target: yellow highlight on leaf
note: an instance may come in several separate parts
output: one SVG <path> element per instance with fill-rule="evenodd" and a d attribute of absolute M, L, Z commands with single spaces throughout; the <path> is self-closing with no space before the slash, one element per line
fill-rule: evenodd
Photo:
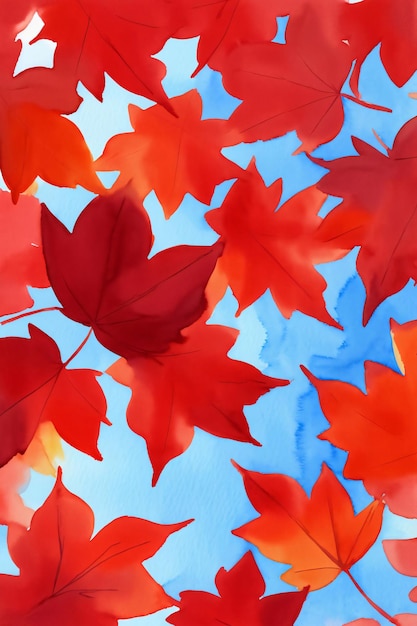
<path fill-rule="evenodd" d="M 56 460 L 65 458 L 61 443 L 61 440 L 52 422 L 47 421 L 40 424 L 32 441 L 23 456 L 26 463 L 36 471 L 42 474 L 56 476 Z"/>

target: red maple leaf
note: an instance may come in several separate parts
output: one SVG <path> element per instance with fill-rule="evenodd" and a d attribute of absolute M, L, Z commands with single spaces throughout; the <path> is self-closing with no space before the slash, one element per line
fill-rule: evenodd
<path fill-rule="evenodd" d="M 0 574 L 0 609 L 2 626 L 66 626 L 94 624 L 94 626 L 117 626 L 118 620 L 142 616 L 173 605 L 174 602 L 144 568 L 141 562 L 153 556 L 171 534 L 184 527 L 188 522 L 169 525 L 162 525 L 134 517 L 121 517 L 112 521 L 91 538 L 94 526 L 94 513 L 85 502 L 67 490 L 62 483 L 59 469 L 55 487 L 41 508 L 35 512 L 29 530 L 15 527 L 10 527 L 8 539 L 10 555 L 20 571 L 20 576 Z"/>
<path fill-rule="evenodd" d="M 261 597 L 265 592 L 265 584 L 261 573 L 251 552 L 248 552 L 228 571 L 221 567 L 216 576 L 215 581 L 219 596 L 203 591 L 183 591 L 180 595 L 179 611 L 170 615 L 166 621 L 176 626 L 216 626 L 221 623 L 230 626 L 293 626 L 300 612 L 308 592 L 308 587 L 301 591 L 282 593 Z"/>
<path fill-rule="evenodd" d="M 25 452 L 35 433 L 40 421 L 51 421 L 61 437 L 71 445 L 97 459 L 102 459 L 97 447 L 97 441 L 101 422 L 109 423 L 106 417 L 106 399 L 95 377 L 101 373 L 92 370 L 70 369 L 66 367 L 72 357 L 66 363 L 62 362 L 58 348 L 52 339 L 35 326 L 29 324 L 30 338 L 10 337 L 0 339 L 0 423 L 1 433 L 0 456 L 0 466 L 5 465 L 15 454 Z"/>
<path fill-rule="evenodd" d="M 45 287 L 49 285 L 42 251 L 40 223 L 40 205 L 37 199 L 27 196 L 21 198 L 17 206 L 13 206 L 9 192 L 0 191 L 0 200 L 0 314 L 4 315 L 20 311 L 33 305 L 33 300 L 26 289 L 28 285 L 35 287 Z"/>
<path fill-rule="evenodd" d="M 241 131 L 244 141 L 266 140 L 278 137 L 295 130 L 302 144 L 297 150 L 309 152 L 336 137 L 342 127 L 344 119 L 342 97 L 379 110 L 390 111 L 386 108 L 369 104 L 341 91 L 352 66 L 352 54 L 348 44 L 339 40 L 336 45 L 327 35 L 320 15 L 311 11 L 308 19 L 304 16 L 288 34 L 286 44 L 266 43 L 242 45 L 232 52 L 224 62 L 223 81 L 228 92 L 243 101 L 230 117 L 230 124 Z"/>
<path fill-rule="evenodd" d="M 391 622 L 397 624 L 397 626 L 417 626 L 417 614 L 402 613 L 404 614 L 398 614 L 389 619 Z M 381 626 L 380 622 L 374 619 L 368 618 L 361 618 L 350 622 L 343 625 L 346 626 Z M 396 621 L 391 621 L 394 619 Z"/>
<path fill-rule="evenodd" d="M 97 338 L 106 348 L 128 359 L 144 353 L 164 352 L 172 341 L 182 341 L 181 330 L 195 321 L 205 311 L 206 303 L 204 289 L 222 250 L 221 243 L 210 246 L 177 246 L 163 251 L 148 259 L 153 240 L 149 219 L 143 208 L 131 200 L 128 188 L 108 196 L 95 198 L 83 211 L 77 221 L 72 234 L 44 205 L 42 215 L 42 235 L 47 269 L 51 284 L 63 307 L 63 313 L 72 319 L 93 328 Z"/>
<path fill-rule="evenodd" d="M 162 470 L 169 461 L 184 452 L 192 441 L 195 426 L 217 436 L 260 445 L 251 437 L 243 410 L 244 405 L 254 404 L 259 397 L 275 387 L 288 384 L 288 381 L 272 378 L 264 375 L 251 365 L 231 359 L 226 355 L 237 339 L 238 331 L 221 326 L 207 325 L 198 322 L 184 332 L 185 341 L 182 345 L 173 344 L 167 352 L 154 358 L 139 358 L 117 361 L 107 372 L 117 381 L 131 388 L 133 393 L 127 412 L 128 423 L 133 431 L 145 438 L 154 472 L 153 485 L 157 481 Z"/>
<path fill-rule="evenodd" d="M 37 10 L 45 25 L 37 38 L 47 38 L 57 42 L 54 62 L 55 72 L 63 75 L 75 88 L 79 80 L 97 98 L 101 100 L 105 84 L 105 73 L 125 89 L 169 106 L 166 95 L 161 85 L 161 81 L 165 75 L 165 65 L 151 56 L 161 50 L 164 44 L 178 27 L 178 18 L 174 4 L 168 0 L 143 0 L 139 3 L 128 0 L 119 0 L 116 5 L 112 0 L 39 0 Z"/>
<path fill-rule="evenodd" d="M 357 268 L 366 288 L 366 298 L 363 316 L 365 325 L 374 311 L 384 299 L 402 289 L 410 278 L 417 282 L 417 255 L 415 241 L 417 234 L 417 213 L 415 200 L 417 149 L 417 116 L 402 126 L 395 139 L 391 150 L 385 155 L 360 139 L 352 138 L 354 146 L 359 154 L 328 161 L 313 159 L 317 163 L 330 170 L 317 184 L 318 188 L 326 193 L 343 198 L 343 202 L 330 212 L 323 222 L 318 234 L 323 242 L 331 242 L 332 247 L 337 246 L 346 250 L 361 245 L 357 260 Z"/>
<path fill-rule="evenodd" d="M 355 516 L 349 495 L 332 471 L 324 463 L 320 475 L 312 490 L 310 499 L 295 479 L 282 474 L 263 474 L 242 469 L 235 465 L 242 475 L 248 497 L 260 516 L 232 532 L 253 544 L 267 557 L 280 562 L 291 564 L 291 568 L 281 576 L 283 580 L 301 589 L 308 585 L 313 591 L 329 584 L 342 572 L 348 573 L 353 564 L 360 560 L 375 542 L 381 528 L 384 504 L 374 501 Z"/>
<path fill-rule="evenodd" d="M 390 540 L 386 540 L 382 541 L 384 550 L 392 566 L 400 573 L 407 576 L 417 577 L 417 538 L 410 538 L 412 539 Z M 417 585 L 409 593 L 410 600 L 417 603 Z"/>
<path fill-rule="evenodd" d="M 178 115 L 175 117 L 159 104 L 144 110 L 129 104 L 130 121 L 135 132 L 122 134 L 111 138 L 106 145 L 103 154 L 96 163 L 97 170 L 119 170 L 120 174 L 115 187 L 125 186 L 130 180 L 141 201 L 150 193 L 154 189 L 167 218 L 173 214 L 181 203 L 186 193 L 190 193 L 203 203 L 209 204 L 216 185 L 240 174 L 242 169 L 221 154 L 221 148 L 239 143 L 242 137 L 236 132 L 231 130 L 226 120 L 214 119 L 201 120 L 202 110 L 202 100 L 196 89 L 169 100 Z"/>
<path fill-rule="evenodd" d="M 417 411 L 417 400 L 415 392 L 415 378 L 417 370 L 416 348 L 417 342 L 417 321 L 402 326 L 392 323 L 392 329 L 397 357 L 402 373 L 398 373 L 387 367 L 371 362 L 365 362 L 365 372 L 366 394 L 351 384 L 335 380 L 319 380 L 302 368 L 317 390 L 323 412 L 332 426 L 318 437 L 348 452 L 344 473 L 345 478 L 362 480 L 369 493 L 385 502 L 393 512 L 406 517 L 417 517 L 417 425 L 413 417 Z"/>
<path fill-rule="evenodd" d="M 280 13 L 282 0 L 272 0 L 260 3 L 256 0 L 226 0 L 220 3 L 213 3 L 211 7 L 216 7 L 216 13 L 212 14 L 212 19 L 208 20 L 206 14 L 204 22 L 200 23 L 198 48 L 197 52 L 198 66 L 194 72 L 193 76 L 207 64 L 213 69 L 222 71 L 223 65 L 227 57 L 234 48 L 245 43 L 267 42 L 272 40 L 275 36 L 277 31 L 277 23 L 276 18 Z M 187 9 L 195 14 L 196 1 L 191 0 L 191 6 Z"/>
<path fill-rule="evenodd" d="M 349 42 L 355 51 L 357 61 L 354 72 L 355 76 L 358 75 L 363 62 L 371 51 L 380 43 L 380 56 L 383 64 L 390 78 L 398 87 L 402 87 L 411 77 L 417 69 L 417 42 L 416 38 L 417 22 L 417 9 L 414 0 L 402 0 L 401 4 L 394 0 L 363 0 L 362 2 L 354 3 L 344 15 L 350 25 L 349 29 L 350 33 Z"/>
<path fill-rule="evenodd" d="M 220 234 L 225 248 L 216 268 L 225 274 L 239 305 L 238 314 L 269 289 L 278 307 L 284 316 L 289 318 L 294 311 L 298 310 L 333 326 L 340 327 L 327 312 L 323 296 L 327 281 L 314 269 L 314 264 L 332 260 L 341 255 L 316 240 L 315 234 L 322 220 L 317 215 L 326 197 L 313 186 L 298 193 L 277 210 L 282 190 L 282 179 L 266 187 L 252 160 L 243 178 L 238 179 L 226 197 L 222 206 L 207 213 L 206 218 L 210 226 Z"/>

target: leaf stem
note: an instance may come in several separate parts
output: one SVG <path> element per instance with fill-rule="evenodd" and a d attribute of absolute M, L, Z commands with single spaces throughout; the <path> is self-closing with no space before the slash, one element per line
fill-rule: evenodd
<path fill-rule="evenodd" d="M 395 625 L 395 626 L 399 626 L 399 622 L 395 618 L 391 616 L 374 602 L 366 593 L 359 584 L 353 576 L 349 570 L 344 570 L 347 575 L 354 585 L 359 592 L 370 605 L 382 616 L 391 623 Z"/>
<path fill-rule="evenodd" d="M 67 360 L 63 363 L 63 367 L 66 367 L 79 353 L 86 344 L 91 335 L 94 329 L 90 328 L 86 336 L 79 346 L 78 347 Z"/>
<path fill-rule="evenodd" d="M 18 315 L 2 321 L 1 320 L 0 325 L 4 325 L 18 320 L 23 318 L 29 316 L 44 312 L 53 311 L 62 311 L 62 308 L 57 306 L 52 306 L 54 307 L 48 307 L 22 313 Z"/>
<path fill-rule="evenodd" d="M 341 93 L 341 96 L 356 103 L 356 104 L 375 110 L 385 112 L 392 113 L 392 109 L 379 105 L 367 102 L 349 94 Z"/>

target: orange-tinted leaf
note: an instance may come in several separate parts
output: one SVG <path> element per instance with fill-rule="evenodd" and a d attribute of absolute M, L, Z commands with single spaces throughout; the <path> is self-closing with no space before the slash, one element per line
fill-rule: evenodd
<path fill-rule="evenodd" d="M 316 387 L 322 409 L 331 426 L 320 437 L 349 452 L 344 471 L 346 478 L 362 480 L 369 493 L 385 502 L 393 512 L 406 517 L 417 517 L 417 424 L 414 418 L 417 412 L 417 400 L 415 389 L 417 370 L 416 348 L 417 344 L 417 322 L 411 322 L 402 326 L 392 323 L 392 329 L 404 374 L 398 373 L 384 366 L 371 362 L 365 363 L 366 394 L 351 384 L 334 380 L 320 380 L 304 370 L 310 380 Z"/>
<path fill-rule="evenodd" d="M 402 289 L 410 279 L 417 280 L 417 256 L 415 242 L 417 234 L 417 216 L 415 202 L 417 147 L 417 116 L 406 123 L 399 132 L 387 156 L 361 140 L 353 138 L 355 148 L 359 154 L 329 161 L 313 160 L 331 171 L 318 182 L 318 188 L 326 193 L 343 198 L 343 202 L 330 212 L 323 222 L 321 229 L 321 241 L 331 241 L 333 246 L 339 244 L 341 248 L 350 249 L 357 245 L 361 246 L 357 260 L 357 269 L 366 287 L 366 299 L 364 311 L 364 324 L 368 321 L 377 306 L 386 298 Z"/>
<path fill-rule="evenodd" d="M 329 584 L 343 571 L 349 570 L 352 565 L 362 558 L 376 540 L 382 524 L 383 503 L 374 501 L 355 516 L 349 495 L 330 469 L 324 463 L 322 471 L 312 490 L 310 499 L 294 478 L 279 474 L 262 474 L 238 468 L 243 477 L 246 491 L 253 506 L 261 516 L 232 532 L 257 546 L 262 553 L 269 558 L 293 566 L 281 577 L 285 581 L 300 588 L 308 585 L 312 590 L 321 588 Z"/>
<path fill-rule="evenodd" d="M 296 309 L 331 325 L 339 327 L 326 310 L 323 295 L 326 285 L 324 278 L 315 270 L 314 264 L 335 259 L 339 255 L 316 241 L 315 234 L 322 221 L 318 214 L 326 196 L 313 187 L 303 190 L 276 210 L 281 197 L 282 183 L 281 178 L 267 188 L 252 161 L 244 178 L 238 179 L 226 197 L 221 207 L 205 214 L 209 225 L 220 234 L 225 246 L 222 257 L 218 260 L 218 269 L 225 274 L 239 305 L 238 313 L 250 305 L 268 289 L 283 315 L 288 318 Z"/>
<path fill-rule="evenodd" d="M 217 626 L 222 623 L 231 626 L 293 626 L 300 612 L 308 592 L 307 588 L 301 591 L 276 594 L 260 598 L 265 592 L 265 584 L 251 552 L 247 552 L 228 572 L 223 567 L 218 571 L 215 581 L 219 596 L 203 591 L 185 591 L 180 594 L 181 600 L 178 612 L 171 614 L 166 621 L 176 626 Z"/>
<path fill-rule="evenodd" d="M 19 195 L 29 187 L 37 176 L 54 185 L 65 187 L 74 187 L 79 184 L 96 193 L 104 189 L 94 170 L 91 154 L 79 129 L 69 120 L 61 116 L 58 112 L 43 109 L 32 103 L 14 105 L 0 112 L 0 125 L 2 139 L 0 153 L 0 167 L 6 184 L 11 191 L 13 199 L 16 203 Z"/>
<path fill-rule="evenodd" d="M 117 381 L 131 388 L 133 393 L 127 412 L 128 423 L 132 430 L 145 438 L 154 472 L 153 484 L 155 484 L 162 470 L 169 461 L 184 452 L 191 443 L 196 426 L 217 436 L 258 444 L 251 436 L 243 411 L 244 405 L 254 404 L 259 397 L 275 387 L 288 384 L 288 381 L 267 377 L 249 364 L 231 359 L 227 356 L 237 337 L 238 331 L 225 327 L 198 323 L 184 331 L 185 341 L 182 345 L 173 344 L 167 352 L 154 358 L 136 358 L 128 361 L 120 360 L 109 368 L 108 373 Z"/>
<path fill-rule="evenodd" d="M 171 216 L 182 202 L 184 195 L 188 192 L 205 204 L 209 204 L 216 185 L 239 175 L 241 169 L 221 154 L 221 148 L 239 143 L 241 139 L 238 133 L 231 131 L 227 121 L 218 119 L 201 120 L 202 108 L 201 97 L 195 89 L 187 93 L 169 100 L 178 117 L 175 117 L 159 104 L 144 110 L 129 104 L 130 121 L 135 132 L 121 134 L 110 139 L 96 165 L 98 170 L 119 170 L 120 174 L 116 186 L 125 186 L 130 180 L 141 201 L 153 189 L 163 208 L 167 218 Z"/>
<path fill-rule="evenodd" d="M 25 463 L 38 472 L 47 475 L 56 476 L 56 471 L 57 459 L 64 459 L 64 453 L 62 447 L 61 440 L 52 422 L 45 421 L 40 423 L 36 432 L 33 438 L 23 456 Z"/>
<path fill-rule="evenodd" d="M 70 444 L 97 459 L 102 459 L 97 447 L 97 441 L 101 422 L 107 423 L 105 397 L 96 379 L 99 373 L 91 370 L 67 369 L 62 362 L 58 348 L 50 337 L 34 326 L 29 325 L 30 338 L 10 337 L 0 339 L 0 426 L 1 432 L 0 455 L 0 466 L 5 464 L 17 453 L 24 453 L 31 441 L 41 421 L 51 421 L 60 435 Z"/>
<path fill-rule="evenodd" d="M 28 285 L 35 287 L 45 287 L 49 285 L 42 251 L 40 221 L 40 205 L 37 199 L 30 197 L 22 197 L 17 206 L 13 206 L 9 192 L 0 191 L 0 316 L 20 311 L 33 305 L 33 300 L 26 289 Z"/>
<path fill-rule="evenodd" d="M 94 513 L 85 502 L 67 490 L 61 482 L 60 470 L 54 489 L 41 508 L 35 513 L 29 530 L 10 528 L 8 540 L 10 555 L 20 571 L 20 576 L 0 575 L 0 610 L 3 626 L 71 626 L 75 623 L 84 625 L 91 624 L 95 626 L 117 626 L 118 619 L 130 618 L 147 614 L 172 605 L 174 601 L 167 596 L 163 589 L 149 574 L 141 563 L 152 556 L 163 544 L 170 534 L 184 527 L 188 522 L 164 526 L 134 517 L 121 517 L 111 522 L 91 538 L 94 526 Z"/>
<path fill-rule="evenodd" d="M 240 130 L 245 141 L 266 140 L 284 135 L 294 129 L 303 145 L 297 150 L 312 151 L 318 146 L 333 139 L 341 130 L 344 118 L 341 89 L 349 73 L 352 61 L 349 47 L 340 41 L 337 46 L 330 43 L 327 36 L 322 31 L 323 26 L 319 16 L 313 13 L 310 20 L 304 18 L 285 45 L 273 43 L 248 44 L 233 51 L 224 62 L 223 82 L 229 93 L 243 101 L 231 116 L 231 124 Z"/>
<path fill-rule="evenodd" d="M 30 508 L 26 507 L 18 491 L 26 484 L 29 479 L 29 469 L 26 462 L 17 456 L 0 468 L 0 524 L 18 524 L 28 528 L 33 512 Z"/>
<path fill-rule="evenodd" d="M 196 321 L 206 309 L 205 287 L 222 250 L 221 243 L 210 246 L 177 246 L 162 251 L 148 259 L 153 240 L 149 219 L 141 205 L 131 199 L 132 192 L 127 188 L 105 197 L 94 199 L 79 216 L 72 233 L 43 206 L 42 227 L 44 251 L 48 274 L 53 288 L 63 307 L 63 313 L 72 319 L 93 328 L 98 340 L 110 350 L 126 358 L 131 358 L 148 353 L 164 352 L 172 341 L 183 342 L 181 330 Z"/>

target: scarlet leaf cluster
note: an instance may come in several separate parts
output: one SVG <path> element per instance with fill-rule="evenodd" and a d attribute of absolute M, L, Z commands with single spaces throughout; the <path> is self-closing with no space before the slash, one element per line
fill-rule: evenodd
<path fill-rule="evenodd" d="M 417 517 L 416 486 L 417 468 L 415 458 L 417 453 L 416 440 L 416 423 L 414 417 L 416 409 L 415 384 L 416 367 L 417 323 L 413 321 L 403 325 L 392 323 L 392 332 L 401 373 L 371 361 L 365 364 L 365 374 L 366 394 L 351 384 L 334 380 L 320 380 L 304 370 L 317 390 L 323 411 L 330 424 L 330 428 L 319 436 L 337 446 L 349 452 L 343 474 L 348 478 L 362 480 L 368 491 L 376 498 L 385 501 L 392 511 L 406 517 Z"/>
<path fill-rule="evenodd" d="M 166 619 L 173 625 L 293 626 L 309 595 L 344 574 L 381 617 L 398 626 L 416 625 L 416 615 L 405 611 L 393 617 L 369 598 L 351 572 L 378 539 L 385 503 L 393 514 L 417 519 L 417 448 L 415 382 L 417 374 L 417 321 L 390 324 L 398 370 L 365 360 L 365 391 L 342 380 L 320 379 L 301 367 L 318 392 L 321 408 L 331 427 L 317 437 L 346 452 L 344 479 L 361 481 L 372 500 L 359 511 L 333 469 L 324 463 L 309 497 L 300 482 L 288 475 L 240 468 L 248 498 L 260 515 L 233 531 L 233 541 L 252 542 L 267 558 L 290 566 L 281 579 L 299 590 L 270 594 L 252 553 L 248 552 L 229 570 L 219 569 L 215 581 L 218 594 L 188 589 L 174 601 L 142 565 L 186 522 L 164 526 L 134 517 L 119 517 L 94 534 L 94 514 L 87 504 L 64 487 L 56 458 L 62 455 L 61 440 L 98 461 L 101 424 L 109 425 L 106 398 L 95 365 L 74 368 L 72 364 L 92 335 L 115 359 L 105 373 L 132 392 L 125 413 L 130 429 L 145 439 L 153 472 L 152 487 L 169 462 L 189 449 L 196 427 L 214 436 L 260 447 L 265 441 L 253 438 L 245 408 L 272 390 L 290 383 L 229 356 L 240 332 L 209 319 L 229 288 L 237 300 L 237 317 L 270 292 L 278 313 L 287 321 L 296 311 L 343 332 L 338 309 L 328 307 L 326 289 L 331 286 L 318 265 L 334 262 L 358 247 L 356 269 L 365 286 L 364 327 L 381 304 L 416 279 L 416 200 L 417 116 L 400 126 L 390 149 L 375 132 L 378 148 L 356 136 L 351 139 L 357 155 L 318 158 L 310 153 L 339 137 L 353 106 L 371 109 L 376 117 L 390 113 L 383 93 L 375 103 L 362 98 L 364 66 L 372 52 L 394 85 L 402 88 L 417 69 L 417 9 L 414 0 L 263 0 L 140 0 L 18 0 L 0 3 L 0 171 L 8 192 L 0 191 L 0 311 L 3 325 L 36 313 L 37 289 L 47 290 L 60 304 L 43 308 L 69 324 L 85 326 L 85 339 L 68 357 L 39 321 L 0 338 L 0 524 L 8 525 L 8 550 L 20 575 L 0 574 L 0 624 L 7 626 L 116 625 L 120 619 L 143 616 L 174 605 L 179 609 Z M 280 138 L 295 131 L 299 144 L 293 155 L 316 170 L 316 183 L 302 186 L 283 202 L 287 174 L 266 185 L 253 156 L 246 170 L 235 162 L 236 146 Z M 133 130 L 105 138 L 94 157 L 72 113 L 83 115 L 83 98 L 105 102 L 112 82 L 133 96 L 126 110 Z M 208 244 L 161 246 L 145 207 L 152 191 L 160 203 L 168 230 L 189 193 L 204 209 Z M 165 63 L 157 58 L 169 41 L 196 38 L 196 64 L 185 94 L 165 87 Z M 82 187 L 96 195 L 79 214 L 71 231 L 65 225 L 59 204 L 40 204 L 34 196 L 38 179 L 54 187 Z M 50 67 L 19 68 L 23 32 L 36 13 L 43 24 L 30 43 L 46 42 L 51 53 Z M 388 560 L 401 575 L 416 576 L 416 539 L 389 539 L 383 543 Z M 50 495 L 36 512 L 29 508 L 20 494 L 32 471 L 59 476 Z M 195 89 L 216 76 L 236 104 L 228 119 L 209 115 L 204 89 Z M 97 172 L 117 172 L 111 190 L 105 187 Z M 287 324 L 281 345 L 273 345 L 274 359 L 283 364 L 292 355 L 281 355 Z M 216 207 L 214 193 L 223 182 L 231 188 Z M 376 619 L 359 617 L 350 625 L 377 625 Z M 329 211 L 326 202 L 330 196 L 341 201 Z M 262 450 L 252 450 L 263 471 Z M 265 328 L 266 342 L 275 335 Z M 409 598 L 417 602 L 416 587 Z"/>
<path fill-rule="evenodd" d="M 100 342 L 115 353 L 128 358 L 142 354 L 164 352 L 172 341 L 181 341 L 181 330 L 195 321 L 204 311 L 206 304 L 204 289 L 222 249 L 221 245 L 207 246 L 179 246 L 163 251 L 148 260 L 153 240 L 149 219 L 143 208 L 133 201 L 128 189 L 92 201 L 81 214 L 72 233 L 44 206 L 42 217 L 42 230 L 46 264 L 49 278 L 56 294 L 63 307 L 62 312 L 72 319 L 92 328 Z M 101 237 L 95 236 L 98 228 Z"/>

